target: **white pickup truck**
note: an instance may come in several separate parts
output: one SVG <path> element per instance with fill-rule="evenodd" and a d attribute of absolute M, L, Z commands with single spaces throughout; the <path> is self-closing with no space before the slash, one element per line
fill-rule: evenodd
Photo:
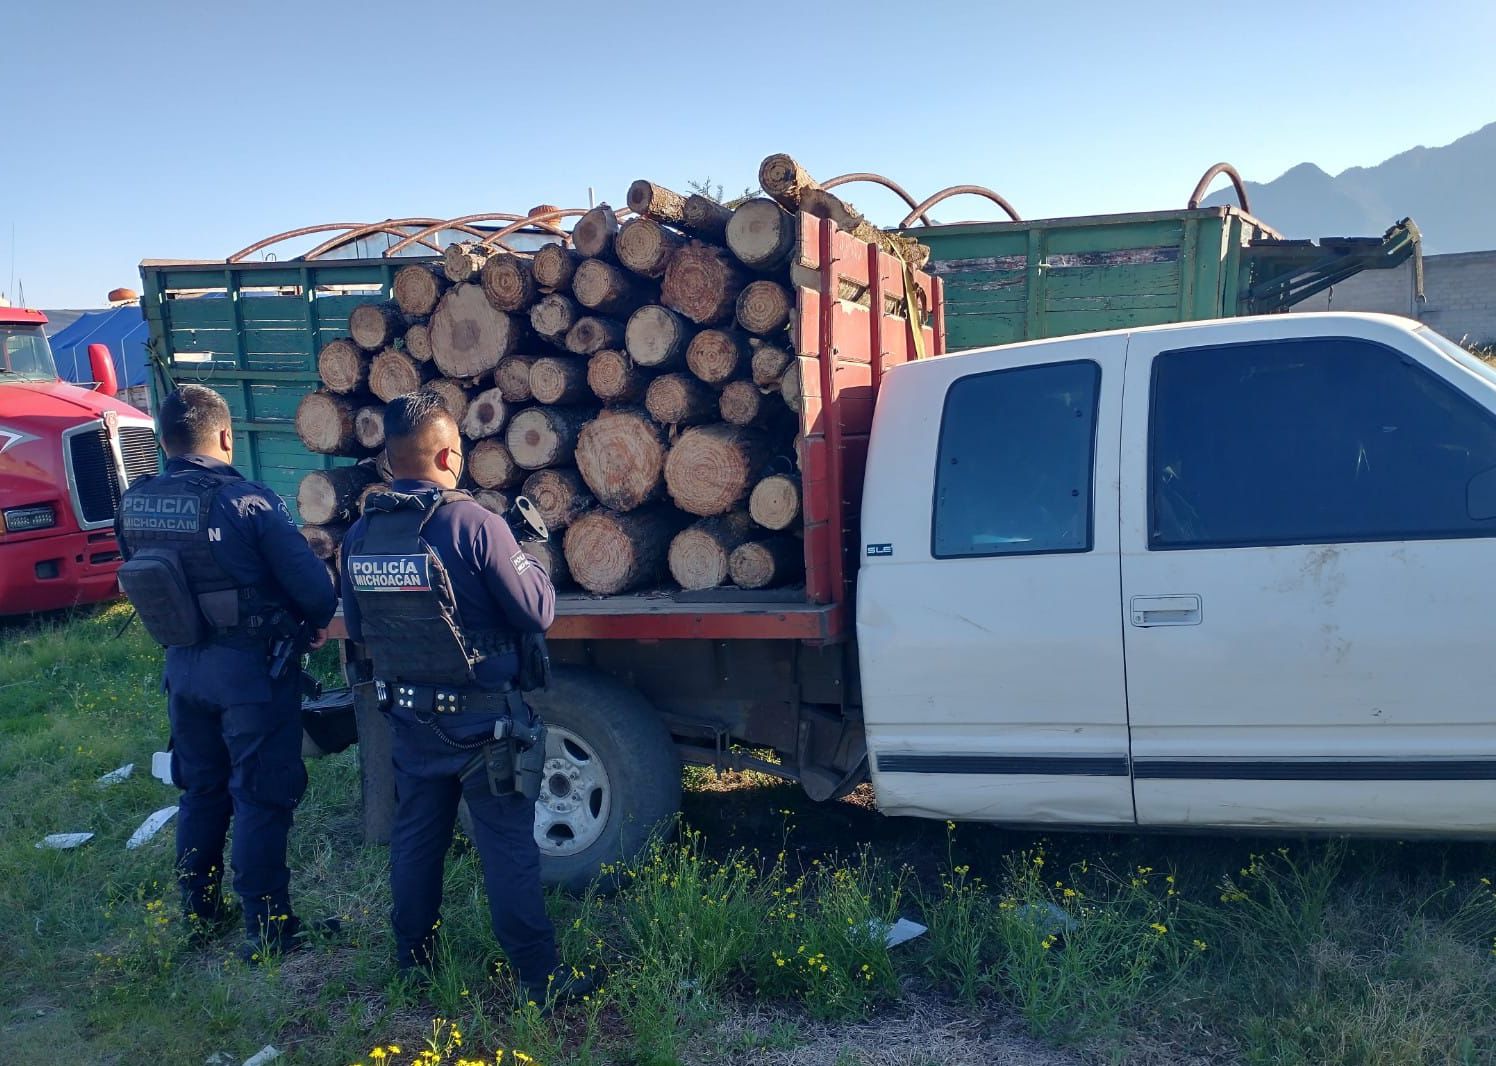
<path fill-rule="evenodd" d="M 856 609 L 863 713 L 877 802 L 886 813 L 1016 823 L 1160 827 L 1278 827 L 1387 833 L 1488 834 L 1496 830 L 1496 659 L 1490 638 L 1496 598 L 1496 372 L 1472 353 L 1410 320 L 1373 315 L 1308 314 L 1212 321 L 1015 345 L 904 365 L 886 376 L 874 420 L 862 509 L 864 549 Z"/>
<path fill-rule="evenodd" d="M 680 761 L 761 770 L 800 783 L 815 800 L 835 798 L 870 779 L 884 813 L 1029 825 L 1294 829 L 1395 834 L 1479 835 L 1496 833 L 1496 661 L 1490 627 L 1496 603 L 1496 373 L 1473 354 L 1408 319 L 1356 314 L 1298 314 L 1212 321 L 1061 338 L 923 359 L 822 351 L 824 406 L 808 408 L 804 457 L 807 588 L 789 593 L 562 598 L 551 644 L 557 683 L 534 699 L 552 729 L 536 829 L 548 880 L 580 886 L 604 863 L 631 851 L 680 804 Z M 378 840 L 390 814 L 388 755 L 381 716 L 360 700 L 367 835 Z"/>

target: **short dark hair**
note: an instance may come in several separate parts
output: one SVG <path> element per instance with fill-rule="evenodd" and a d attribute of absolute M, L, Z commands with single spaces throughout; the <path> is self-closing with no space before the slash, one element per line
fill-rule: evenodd
<path fill-rule="evenodd" d="M 164 450 L 170 455 L 189 454 L 214 444 L 216 435 L 222 430 L 231 429 L 232 423 L 230 410 L 224 398 L 213 390 L 201 385 L 189 384 L 178 387 L 162 401 L 157 416 L 158 430 Z"/>
<path fill-rule="evenodd" d="M 419 458 L 411 452 L 425 431 L 444 421 L 456 425 L 441 396 L 433 390 L 424 389 L 396 397 L 387 404 L 384 418 L 385 444 L 392 457 L 410 459 Z"/>

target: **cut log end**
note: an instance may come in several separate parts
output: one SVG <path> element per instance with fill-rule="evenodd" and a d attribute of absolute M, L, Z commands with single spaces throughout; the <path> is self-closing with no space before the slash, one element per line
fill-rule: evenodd
<path fill-rule="evenodd" d="M 383 447 L 385 435 L 384 426 L 384 407 L 380 405 L 367 405 L 358 409 L 355 413 L 355 434 L 361 446 L 372 451 Z"/>
<path fill-rule="evenodd" d="M 606 507 L 619 512 L 627 512 L 661 498 L 664 492 L 663 476 L 668 447 L 665 430 L 638 408 L 615 408 L 603 411 L 580 431 L 575 453 L 577 468 L 595 497 Z"/>
<path fill-rule="evenodd" d="M 614 210 L 605 202 L 591 209 L 579 219 L 572 233 L 572 245 L 576 253 L 585 258 L 611 258 L 613 253 L 613 243 L 619 229 L 619 224 Z"/>
<path fill-rule="evenodd" d="M 355 307 L 349 314 L 349 332 L 354 342 L 367 351 L 376 352 L 392 344 L 403 335 L 408 324 L 407 318 L 392 300 L 380 303 L 366 303 Z"/>
<path fill-rule="evenodd" d="M 503 358 L 513 353 L 523 336 L 522 320 L 492 306 L 479 284 L 456 285 L 443 296 L 430 323 L 434 362 L 445 376 L 472 380 L 493 370 Z"/>
<path fill-rule="evenodd" d="M 786 584 L 801 577 L 804 571 L 804 546 L 797 537 L 781 535 L 762 540 L 746 542 L 734 549 L 729 559 L 729 573 L 734 584 L 743 589 L 757 589 Z"/>
<path fill-rule="evenodd" d="M 801 512 L 801 487 L 799 479 L 791 475 L 775 474 L 760 480 L 754 487 L 749 499 L 749 512 L 754 521 L 765 528 L 778 531 L 789 529 L 798 522 Z"/>
<path fill-rule="evenodd" d="M 449 379 L 437 379 L 428 383 L 424 388 L 437 394 L 454 421 L 461 427 L 465 417 L 469 400 L 467 392 L 460 382 Z"/>
<path fill-rule="evenodd" d="M 736 317 L 739 324 L 751 333 L 765 335 L 780 331 L 789 323 L 793 308 L 793 298 L 789 289 L 771 280 L 759 279 L 748 284 L 739 295 L 736 306 Z"/>
<path fill-rule="evenodd" d="M 729 579 L 729 559 L 732 551 L 753 536 L 754 525 L 746 513 L 735 512 L 730 514 L 700 520 L 682 531 L 672 540 L 668 555 L 668 563 L 672 578 L 686 590 L 708 589 L 726 584 Z"/>
<path fill-rule="evenodd" d="M 697 329 L 681 315 L 661 305 L 646 305 L 633 313 L 628 320 L 625 332 L 625 346 L 629 354 L 638 365 L 654 369 L 672 369 L 684 366 L 686 351 Z"/>
<path fill-rule="evenodd" d="M 525 403 L 533 398 L 530 381 L 531 372 L 534 364 L 540 357 L 532 355 L 522 355 L 518 354 L 507 357 L 500 362 L 495 372 L 494 381 L 504 400 L 510 403 Z"/>
<path fill-rule="evenodd" d="M 740 380 L 727 383 L 719 397 L 719 410 L 724 421 L 737 425 L 750 425 L 765 419 L 770 399 L 753 382 Z"/>
<path fill-rule="evenodd" d="M 771 199 L 755 198 L 744 202 L 735 209 L 726 230 L 726 240 L 729 248 L 740 261 L 758 271 L 767 272 L 779 269 L 787 264 L 795 249 L 797 238 L 796 216 L 789 214 Z"/>
<path fill-rule="evenodd" d="M 314 471 L 304 476 L 299 484 L 297 496 L 297 509 L 304 522 L 316 525 L 350 521 L 357 516 L 357 502 L 363 489 L 377 478 L 375 472 L 369 467 L 358 465 Z"/>
<path fill-rule="evenodd" d="M 327 525 L 307 524 L 300 527 L 300 532 L 316 557 L 322 560 L 330 562 L 336 559 L 344 536 L 347 530 L 347 524 L 337 523 Z"/>
<path fill-rule="evenodd" d="M 592 356 L 587 365 L 586 379 L 588 388 L 598 399 L 610 404 L 632 403 L 642 399 L 649 382 L 649 375 L 635 364 L 626 353 L 618 350 L 605 349 Z"/>
<path fill-rule="evenodd" d="M 530 322 L 535 332 L 549 339 L 556 340 L 565 336 L 582 315 L 579 305 L 571 298 L 560 293 L 551 293 L 540 300 L 530 311 Z"/>
<path fill-rule="evenodd" d="M 662 302 L 697 324 L 711 325 L 725 321 L 733 315 L 738 294 L 747 283 L 748 277 L 723 249 L 698 242 L 692 242 L 679 250 L 671 259 L 665 274 L 662 290 Z"/>
<path fill-rule="evenodd" d="M 643 179 L 634 181 L 630 186 L 627 195 L 627 204 L 635 214 L 658 222 L 678 223 L 682 220 L 685 197 L 665 187 Z"/>
<path fill-rule="evenodd" d="M 788 210 L 796 210 L 805 191 L 819 186 L 796 160 L 787 154 L 777 153 L 766 158 L 761 163 L 758 174 L 760 187 L 771 197 Z"/>
<path fill-rule="evenodd" d="M 627 314 L 646 301 L 650 287 L 619 266 L 601 259 L 584 259 L 578 266 L 573 279 L 573 293 L 578 303 L 590 310 L 605 314 Z"/>
<path fill-rule="evenodd" d="M 665 475 L 670 496 L 681 510 L 700 516 L 719 515 L 738 508 L 746 499 L 771 453 L 766 437 L 755 429 L 717 424 L 688 429 L 675 443 L 666 462 Z"/>
<path fill-rule="evenodd" d="M 694 235 L 703 239 L 720 243 L 725 240 L 726 229 L 733 212 L 721 203 L 699 194 L 692 194 L 687 198 L 683 207 L 682 225 Z"/>
<path fill-rule="evenodd" d="M 670 259 L 685 242 L 684 238 L 651 217 L 632 218 L 622 226 L 615 242 L 615 252 L 620 263 L 629 270 L 645 278 L 658 279 L 664 275 Z"/>
<path fill-rule="evenodd" d="M 524 481 L 521 492 L 535 504 L 552 535 L 567 527 L 593 507 L 596 502 L 577 470 L 569 468 L 544 469 L 531 475 Z"/>
<path fill-rule="evenodd" d="M 363 454 L 355 433 L 355 419 L 359 404 L 352 398 L 321 391 L 308 393 L 299 403 L 294 422 L 298 437 L 308 450 L 319 454 L 342 455 Z"/>
<path fill-rule="evenodd" d="M 602 595 L 614 595 L 658 582 L 665 574 L 670 541 L 688 519 L 666 506 L 655 506 L 624 514 L 597 509 L 581 517 L 567 530 L 564 540 L 564 553 L 573 578 L 588 591 Z"/>
<path fill-rule="evenodd" d="M 450 282 L 457 284 L 473 281 L 480 273 L 483 265 L 493 253 L 491 249 L 477 242 L 456 242 L 445 249 L 443 257 L 443 272 Z"/>
<path fill-rule="evenodd" d="M 468 473 L 474 484 L 481 488 L 492 489 L 502 489 L 512 487 L 522 479 L 523 471 L 515 462 L 503 441 L 495 438 L 476 441 L 466 457 Z"/>
<path fill-rule="evenodd" d="M 501 252 L 485 262 L 480 275 L 480 282 L 485 295 L 494 308 L 507 312 L 525 311 L 533 305 L 539 297 L 539 288 L 534 278 L 531 257 L 505 252 Z"/>
<path fill-rule="evenodd" d="M 616 348 L 624 343 L 625 330 L 623 324 L 615 320 L 597 316 L 585 316 L 578 319 L 565 336 L 565 348 L 575 355 L 590 355 L 607 348 Z"/>
<path fill-rule="evenodd" d="M 790 352 L 784 348 L 755 339 L 749 341 L 753 351 L 751 362 L 751 374 L 753 382 L 761 387 L 778 387 L 780 381 L 792 360 Z"/>
<path fill-rule="evenodd" d="M 480 392 L 469 400 L 460 425 L 463 435 L 472 440 L 479 440 L 498 434 L 503 428 L 508 416 L 508 409 L 500 389 L 492 388 Z"/>
<path fill-rule="evenodd" d="M 716 393 L 698 379 L 688 374 L 676 372 L 662 375 L 650 382 L 645 395 L 645 406 L 651 416 L 664 425 L 691 426 L 715 421 L 719 414 L 719 405 Z"/>
<path fill-rule="evenodd" d="M 548 576 L 554 588 L 559 589 L 573 586 L 575 583 L 571 576 L 561 545 L 561 539 L 557 538 L 549 541 L 525 541 L 520 544 L 521 549 L 538 563 Z"/>
<path fill-rule="evenodd" d="M 578 436 L 583 425 L 595 415 L 595 409 L 580 407 L 533 407 L 513 415 L 505 434 L 505 443 L 515 462 L 523 469 L 534 470 L 570 462 L 574 454 Z"/>
<path fill-rule="evenodd" d="M 324 386 L 333 393 L 347 394 L 363 390 L 367 386 L 369 371 L 370 357 L 350 338 L 339 338 L 323 346 L 318 355 L 318 374 Z"/>
<path fill-rule="evenodd" d="M 550 244 L 543 247 L 536 252 L 532 265 L 532 274 L 536 283 L 540 288 L 549 292 L 558 292 L 569 290 L 576 267 L 580 257 L 571 248 L 558 244 Z"/>
<path fill-rule="evenodd" d="M 531 368 L 530 385 L 533 398 L 542 404 L 563 404 L 578 403 L 591 398 L 591 390 L 588 385 L 588 363 L 583 359 L 562 357 L 543 357 L 536 360 Z"/>
<path fill-rule="evenodd" d="M 432 358 L 432 351 L 429 325 L 425 323 L 415 323 L 408 328 L 405 335 L 405 351 L 413 358 L 421 362 L 429 362 Z"/>
<path fill-rule="evenodd" d="M 377 355 L 372 362 L 369 379 L 370 389 L 378 398 L 387 403 L 397 397 L 419 390 L 425 382 L 434 375 L 435 369 L 432 364 L 418 362 L 405 352 L 390 347 Z"/>
<path fill-rule="evenodd" d="M 746 335 L 733 330 L 719 329 L 706 329 L 697 334 L 688 347 L 686 358 L 688 367 L 695 376 L 706 383 L 719 386 L 736 377 L 747 375 L 752 353 Z"/>
<path fill-rule="evenodd" d="M 423 263 L 402 267 L 395 275 L 392 285 L 393 296 L 401 311 L 408 316 L 429 316 L 434 310 L 441 296 L 450 284 L 441 267 Z"/>

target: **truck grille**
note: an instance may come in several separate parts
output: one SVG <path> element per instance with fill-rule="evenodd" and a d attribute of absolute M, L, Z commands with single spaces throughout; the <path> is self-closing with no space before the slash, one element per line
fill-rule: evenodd
<path fill-rule="evenodd" d="M 79 520 L 85 525 L 112 522 L 123 487 L 119 482 L 106 430 L 101 423 L 96 429 L 72 435 L 69 442 L 69 456 L 80 511 Z M 127 476 L 131 482 L 141 475 L 155 473 L 159 471 L 155 436 L 151 428 L 140 426 L 123 426 L 118 430 Z"/>

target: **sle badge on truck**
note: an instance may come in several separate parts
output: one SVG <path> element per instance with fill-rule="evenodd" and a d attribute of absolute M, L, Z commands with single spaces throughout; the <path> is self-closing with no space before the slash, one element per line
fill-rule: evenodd
<path fill-rule="evenodd" d="M 893 545 L 890 543 L 882 543 L 878 544 L 868 544 L 866 550 L 866 556 L 870 558 L 879 557 L 891 557 L 893 554 Z"/>

